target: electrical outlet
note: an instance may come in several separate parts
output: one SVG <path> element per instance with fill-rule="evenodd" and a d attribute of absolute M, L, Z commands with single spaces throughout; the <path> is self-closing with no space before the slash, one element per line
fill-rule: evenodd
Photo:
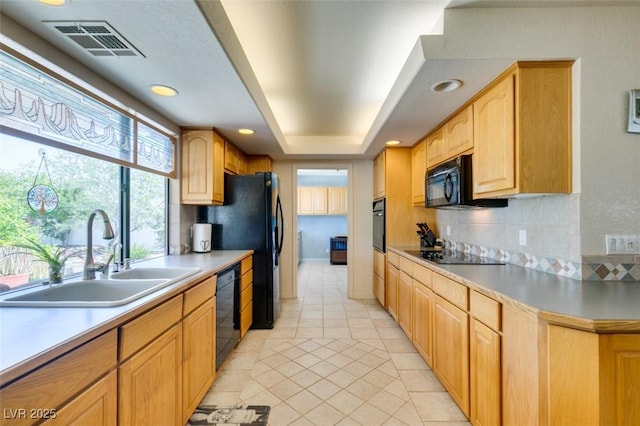
<path fill-rule="evenodd" d="M 640 254 L 640 235 L 605 235 L 606 254 Z"/>
<path fill-rule="evenodd" d="M 527 235 L 526 230 L 521 230 L 523 229 L 519 230 L 519 245 L 522 246 L 526 246 L 527 244 Z"/>
<path fill-rule="evenodd" d="M 324 252 L 329 253 L 329 248 L 326 248 L 326 251 Z"/>
<path fill-rule="evenodd" d="M 450 237 L 451 233 L 451 229 L 450 225 L 446 225 L 446 236 L 449 237 Z"/>

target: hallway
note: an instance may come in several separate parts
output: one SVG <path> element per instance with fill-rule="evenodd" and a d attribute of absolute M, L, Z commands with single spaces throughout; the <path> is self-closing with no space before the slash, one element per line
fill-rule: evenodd
<path fill-rule="evenodd" d="M 310 262 L 300 264 L 298 298 L 283 300 L 281 314 L 273 330 L 250 330 L 218 374 L 216 380 L 202 403 L 227 407 L 239 404 L 270 405 L 269 426 L 298 425 L 395 425 L 468 426 L 466 419 L 400 328 L 376 300 L 347 300 L 347 266 Z"/>

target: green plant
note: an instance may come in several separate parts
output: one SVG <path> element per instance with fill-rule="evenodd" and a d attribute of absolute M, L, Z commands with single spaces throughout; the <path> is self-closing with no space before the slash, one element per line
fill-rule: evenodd
<path fill-rule="evenodd" d="M 151 251 L 147 248 L 143 246 L 138 244 L 135 244 L 131 247 L 130 252 L 130 257 L 133 261 L 134 260 L 144 259 L 149 256 L 150 252 Z"/>
<path fill-rule="evenodd" d="M 59 246 L 43 245 L 33 239 L 26 239 L 27 243 L 16 243 L 14 246 L 29 250 L 38 260 L 46 263 L 51 267 L 55 267 L 62 268 L 67 260 L 72 255 L 66 255 L 66 248 Z"/>

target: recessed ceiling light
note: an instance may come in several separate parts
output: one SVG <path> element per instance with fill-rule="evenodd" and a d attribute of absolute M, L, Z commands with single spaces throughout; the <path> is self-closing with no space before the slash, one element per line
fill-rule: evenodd
<path fill-rule="evenodd" d="M 462 81 L 454 79 L 449 79 L 451 80 L 446 80 L 438 82 L 431 86 L 431 91 L 438 93 L 455 91 L 463 85 Z"/>
<path fill-rule="evenodd" d="M 66 0 L 38 0 L 40 3 L 51 6 L 59 6 L 64 5 L 64 4 Z"/>
<path fill-rule="evenodd" d="M 401 142 L 398 140 L 390 140 L 385 143 L 385 144 L 389 146 L 399 145 Z"/>
<path fill-rule="evenodd" d="M 171 87 L 163 85 L 152 85 L 151 87 L 151 91 L 155 94 L 159 95 L 160 96 L 172 97 L 177 95 L 178 91 L 175 89 Z"/>
<path fill-rule="evenodd" d="M 255 131 L 251 129 L 245 128 L 240 128 L 242 129 L 238 129 L 238 133 L 245 135 L 251 135 L 255 133 Z"/>

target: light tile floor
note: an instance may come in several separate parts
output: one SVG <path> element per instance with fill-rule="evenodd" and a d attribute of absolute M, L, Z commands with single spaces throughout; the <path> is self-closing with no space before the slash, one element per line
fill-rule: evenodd
<path fill-rule="evenodd" d="M 269 425 L 406 425 L 461 426 L 470 424 L 394 320 L 375 300 L 355 300 L 347 298 L 347 266 L 310 262 L 299 265 L 298 299 L 282 300 L 281 314 L 273 330 L 250 330 L 218 373 L 217 378 L 202 403 L 228 406 L 237 404 L 270 405 Z"/>

